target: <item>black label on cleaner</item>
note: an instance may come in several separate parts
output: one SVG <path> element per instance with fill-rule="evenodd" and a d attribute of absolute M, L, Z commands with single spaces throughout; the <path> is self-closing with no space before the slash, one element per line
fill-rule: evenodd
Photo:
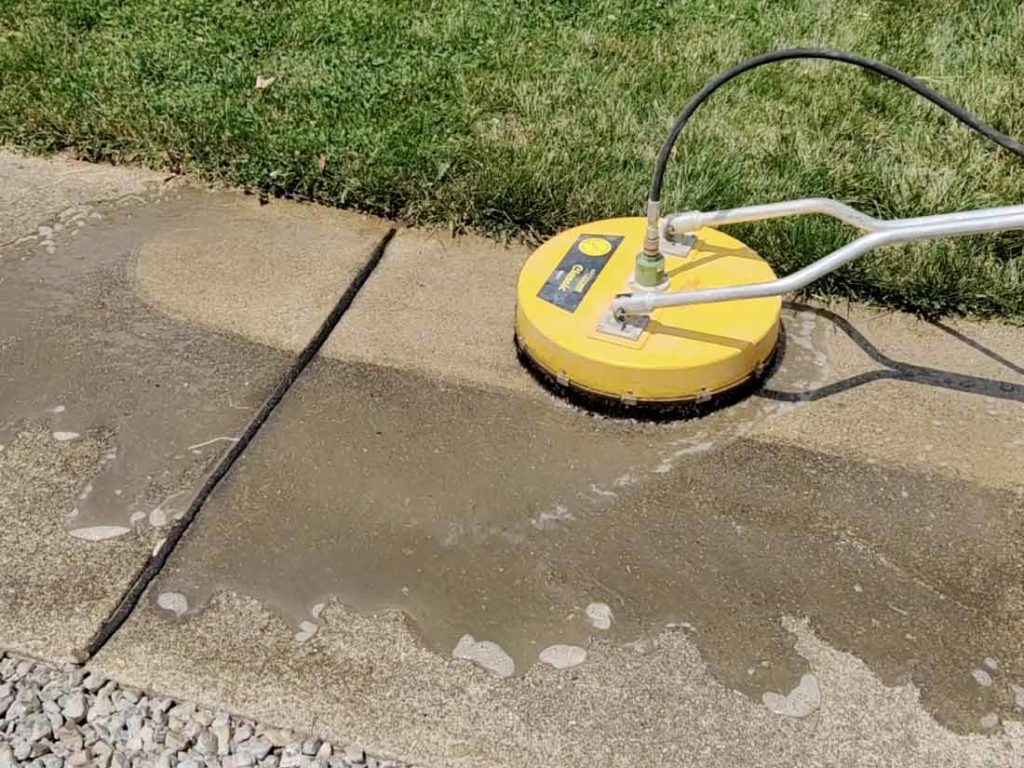
<path fill-rule="evenodd" d="M 579 236 L 542 287 L 538 294 L 540 298 L 572 313 L 577 309 L 584 297 L 623 239 L 623 236 L 583 234 Z"/>

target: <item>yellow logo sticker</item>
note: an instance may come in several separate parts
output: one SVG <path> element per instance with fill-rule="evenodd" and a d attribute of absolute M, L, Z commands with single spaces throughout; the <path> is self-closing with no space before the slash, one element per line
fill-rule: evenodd
<path fill-rule="evenodd" d="M 606 255 L 611 251 L 612 247 L 608 240 L 598 237 L 591 237 L 580 242 L 578 247 L 580 251 L 586 255 L 593 257 L 598 257 Z"/>

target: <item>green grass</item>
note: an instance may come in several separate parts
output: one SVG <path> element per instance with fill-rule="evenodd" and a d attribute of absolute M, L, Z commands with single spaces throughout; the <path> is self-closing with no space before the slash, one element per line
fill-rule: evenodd
<path fill-rule="evenodd" d="M 1024 7 L 1016 0 L 967 0 L 946 4 L 906 0 L 701 0 L 625 2 L 619 0 L 392 2 L 377 0 L 0 0 L 0 141 L 42 152 L 68 150 L 87 159 L 153 166 L 404 219 L 536 241 L 560 228 L 608 216 L 641 212 L 653 159 L 671 118 L 705 79 L 749 54 L 791 45 L 827 45 L 867 54 L 903 68 L 1011 134 L 1024 135 Z M 789 62 L 750 73 L 715 96 L 687 129 L 667 179 L 664 199 L 667 209 L 713 208 L 801 196 L 831 196 L 880 215 L 912 215 L 1021 201 L 1024 163 L 978 138 L 907 91 L 840 65 Z M 816 290 L 896 306 L 927 314 L 968 313 L 1024 320 L 1024 237 L 1013 234 L 885 250 L 845 268 Z M 785 273 L 841 244 L 852 233 L 816 217 L 744 228 L 739 232 Z M 278 78 L 264 93 L 253 89 L 257 74 Z"/>

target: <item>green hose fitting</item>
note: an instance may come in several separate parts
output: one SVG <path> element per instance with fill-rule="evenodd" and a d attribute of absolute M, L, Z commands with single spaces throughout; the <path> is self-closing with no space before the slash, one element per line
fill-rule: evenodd
<path fill-rule="evenodd" d="M 642 250 L 636 256 L 634 275 L 634 281 L 637 286 L 644 288 L 655 288 L 661 285 L 665 280 L 665 261 L 660 252 L 660 229 L 659 225 L 660 211 L 660 202 L 652 198 L 647 201 L 647 226 Z"/>
<path fill-rule="evenodd" d="M 659 253 L 651 256 L 642 251 L 636 255 L 634 281 L 638 286 L 646 288 L 654 288 L 662 284 L 665 279 L 665 257 Z"/>

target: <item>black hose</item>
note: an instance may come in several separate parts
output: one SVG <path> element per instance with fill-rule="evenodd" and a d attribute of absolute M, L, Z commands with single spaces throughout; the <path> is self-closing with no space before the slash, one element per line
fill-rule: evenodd
<path fill-rule="evenodd" d="M 851 64 L 876 73 L 905 86 L 931 102 L 973 130 L 1007 150 L 1024 159 L 1024 145 L 981 121 L 959 106 L 908 75 L 886 64 L 855 54 L 825 49 L 809 49 L 797 48 L 776 51 L 752 57 L 722 73 L 706 84 L 688 103 L 676 119 L 668 136 L 662 146 L 657 159 L 653 175 L 649 200 L 655 202 L 660 201 L 665 169 L 670 154 L 688 120 L 707 98 L 727 82 L 747 71 L 769 63 L 795 59 L 823 59 Z"/>

